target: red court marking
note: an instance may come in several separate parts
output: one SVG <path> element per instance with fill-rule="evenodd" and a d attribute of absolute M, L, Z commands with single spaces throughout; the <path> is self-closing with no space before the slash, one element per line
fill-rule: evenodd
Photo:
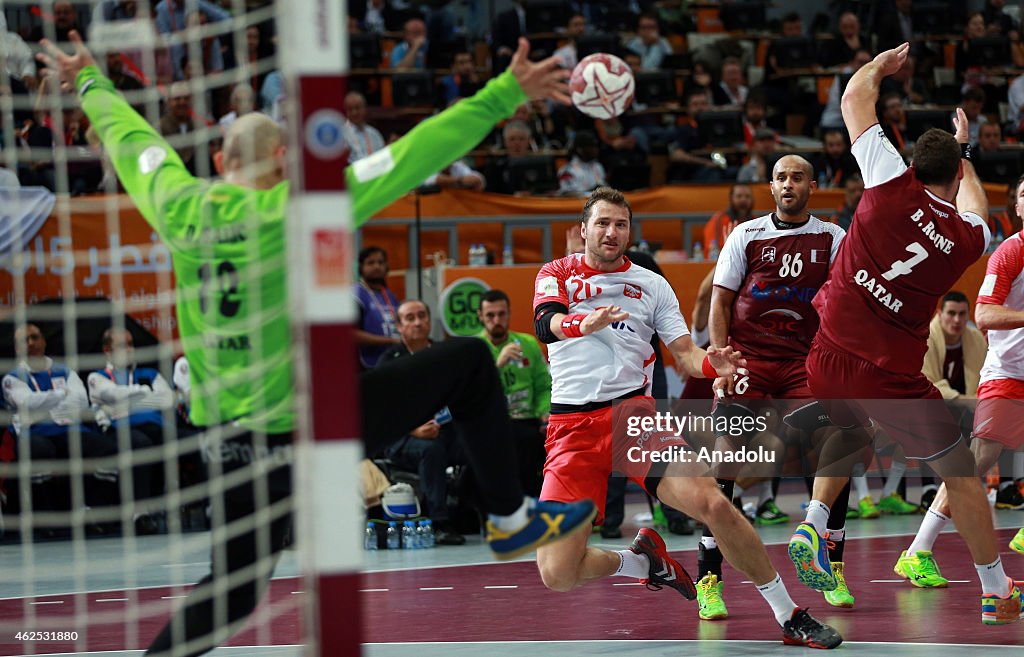
<path fill-rule="evenodd" d="M 726 566 L 724 595 L 731 617 L 723 622 L 698 622 L 695 605 L 668 589 L 655 593 L 638 586 L 614 586 L 631 582 L 611 577 L 563 595 L 545 590 L 532 562 L 370 573 L 362 577 L 362 597 L 365 642 L 568 640 L 633 639 L 641 640 L 770 639 L 780 636 L 765 602 L 752 585 L 740 583 L 744 578 Z M 782 544 L 768 549 L 796 602 L 839 629 L 847 641 L 873 641 L 1024 645 L 1024 625 L 988 627 L 980 622 L 980 589 L 963 540 L 945 533 L 936 544 L 936 554 L 946 578 L 970 582 L 935 590 L 916 589 L 908 583 L 870 583 L 870 579 L 895 580 L 891 568 L 900 551 L 909 543 L 909 536 L 850 540 L 845 555 L 847 578 L 858 603 L 853 611 L 828 607 L 821 595 L 798 584 Z M 272 645 L 289 645 L 299 642 L 298 591 L 301 579 L 274 579 L 269 597 L 276 606 L 292 603 L 268 623 Z M 125 645 L 125 624 L 90 625 L 86 650 L 143 649 L 167 619 L 166 615 L 139 621 L 140 645 Z M 66 600 L 64 605 L 35 605 L 36 627 L 23 629 L 71 630 L 75 596 L 42 596 L 32 602 Z M 1024 580 L 1024 558 L 1005 548 L 1014 531 L 999 530 L 999 545 L 1009 575 Z M 168 586 L 135 591 L 140 601 L 170 610 L 182 601 L 160 599 L 176 592 Z M 129 597 L 124 591 L 107 591 L 86 595 L 88 613 L 111 613 L 121 602 L 98 603 L 94 600 Z M 6 627 L 16 627 L 24 616 L 25 600 L 0 600 L 0 615 Z M 260 638 L 251 622 L 229 645 L 256 645 Z M 67 652 L 77 649 L 70 643 L 37 643 L 33 649 L 39 654 Z M 7 636 L 0 637 L 0 655 L 25 654 L 26 647 Z M 687 569 L 695 569 L 696 550 L 674 552 Z"/>

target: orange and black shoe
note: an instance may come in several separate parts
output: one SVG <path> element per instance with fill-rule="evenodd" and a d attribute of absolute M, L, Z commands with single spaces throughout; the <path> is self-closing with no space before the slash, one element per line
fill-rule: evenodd
<path fill-rule="evenodd" d="M 630 551 L 647 556 L 650 562 L 649 574 L 648 578 L 640 580 L 651 590 L 661 590 L 665 585 L 676 590 L 689 600 L 694 600 L 697 596 L 697 591 L 693 580 L 681 565 L 668 554 L 667 547 L 663 539 L 654 529 L 644 527 L 640 529 L 638 534 L 630 546 Z"/>
<path fill-rule="evenodd" d="M 830 626 L 819 621 L 809 614 L 809 610 L 797 608 L 794 612 L 792 618 L 783 625 L 783 642 L 788 645 L 799 645 L 819 649 L 832 649 L 842 644 L 842 638 L 838 631 Z"/>

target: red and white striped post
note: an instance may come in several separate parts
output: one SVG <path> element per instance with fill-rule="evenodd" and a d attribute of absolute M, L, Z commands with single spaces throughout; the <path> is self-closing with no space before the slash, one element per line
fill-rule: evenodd
<path fill-rule="evenodd" d="M 352 241 L 353 219 L 343 177 L 348 152 L 342 131 L 348 55 L 345 3 L 334 0 L 306 0 L 298 2 L 277 1 L 282 75 L 288 82 L 288 107 L 291 193 L 288 217 L 288 273 L 295 336 L 305 336 L 306 351 L 297 358 L 296 381 L 300 430 L 296 443 L 295 493 L 299 547 L 307 588 L 305 636 L 311 638 L 318 649 L 306 653 L 347 657 L 360 655 L 361 615 L 358 594 L 362 561 L 361 502 L 358 495 L 358 464 L 362 456 L 355 357 Z"/>

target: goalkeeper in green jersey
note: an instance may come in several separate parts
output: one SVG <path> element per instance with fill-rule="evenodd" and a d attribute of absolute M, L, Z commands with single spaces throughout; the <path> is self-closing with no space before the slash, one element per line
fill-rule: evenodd
<path fill-rule="evenodd" d="M 211 574 L 201 580 L 151 646 L 148 655 L 199 655 L 224 641 L 242 625 L 266 587 L 291 528 L 291 441 L 295 423 L 291 341 L 286 298 L 285 218 L 289 191 L 285 168 L 285 145 L 280 127 L 265 115 L 251 114 L 239 118 L 228 131 L 218 168 L 223 170 L 224 182 L 208 182 L 191 176 L 172 147 L 114 91 L 75 32 L 70 34 L 75 53 L 68 55 L 44 40 L 41 59 L 58 74 L 64 89 L 75 89 L 129 196 L 172 253 L 180 335 L 192 375 L 191 420 L 207 429 L 213 446 L 202 450 L 212 472 L 230 475 L 231 488 L 211 495 L 213 518 L 229 526 L 214 528 Z M 481 502 L 488 514 L 488 541 L 497 558 L 510 558 L 588 527 L 596 509 L 590 500 L 575 505 L 541 502 L 523 495 L 516 476 L 515 451 L 502 390 L 490 353 L 481 340 L 457 339 L 364 374 L 359 379 L 364 442 L 369 455 L 430 419 L 437 409 L 447 405 L 459 426 L 468 460 L 482 489 Z M 478 144 L 494 126 L 530 97 L 546 97 L 568 103 L 566 76 L 554 57 L 535 64 L 527 59 L 529 44 L 523 39 L 510 67 L 473 97 L 424 122 L 388 148 L 345 169 L 357 225 Z M 256 519 L 257 498 L 270 510 L 270 520 Z M 396 400 L 396 391 L 417 391 L 407 399 Z M 355 485 L 355 471 L 338 485 Z"/>

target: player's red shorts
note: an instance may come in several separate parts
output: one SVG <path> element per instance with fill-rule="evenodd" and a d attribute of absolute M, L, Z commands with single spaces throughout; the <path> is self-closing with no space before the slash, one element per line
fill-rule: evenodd
<path fill-rule="evenodd" d="M 962 438 L 959 426 L 948 410 L 939 391 L 922 373 L 906 374 L 890 372 L 858 357 L 827 345 L 816 336 L 807 359 L 808 385 L 813 396 L 821 402 L 833 423 L 840 427 L 869 426 L 872 419 L 884 428 L 893 439 L 902 445 L 907 458 L 922 459 L 937 458 L 954 447 Z"/>
<path fill-rule="evenodd" d="M 1021 422 L 1024 417 L 1024 381 L 1013 379 L 996 379 L 983 382 L 978 389 L 978 402 L 974 419 L 973 437 L 994 441 L 1002 444 L 1011 450 L 1017 450 L 1024 446 L 1024 427 Z"/>
<path fill-rule="evenodd" d="M 737 394 L 737 398 L 758 399 L 807 399 L 812 396 L 807 383 L 806 365 L 804 360 L 793 359 L 781 360 L 769 360 L 748 358 L 747 368 L 748 372 L 747 389 L 741 394 Z"/>
<path fill-rule="evenodd" d="M 607 491 L 608 479 L 613 470 L 624 474 L 640 485 L 653 496 L 657 491 L 648 489 L 650 476 L 660 476 L 663 466 L 645 459 L 640 460 L 636 451 L 630 452 L 631 448 L 640 447 L 642 452 L 661 451 L 671 447 L 683 448 L 686 444 L 685 440 L 670 433 L 643 432 L 638 436 L 629 436 L 626 431 L 627 418 L 654 414 L 654 399 L 647 397 L 637 397 L 618 404 L 591 411 L 554 414 L 550 415 L 545 446 L 547 453 L 544 469 L 544 478 L 540 499 L 549 501 L 570 502 L 591 499 L 598 508 L 597 525 L 603 522 Z"/>

